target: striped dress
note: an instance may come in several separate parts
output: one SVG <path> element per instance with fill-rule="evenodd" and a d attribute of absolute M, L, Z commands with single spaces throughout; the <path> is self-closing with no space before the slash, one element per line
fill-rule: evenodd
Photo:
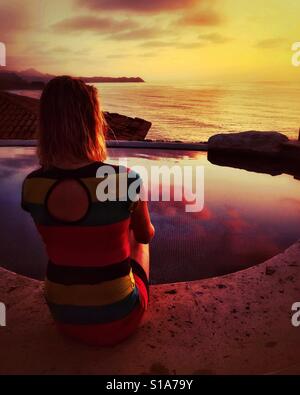
<path fill-rule="evenodd" d="M 98 201 L 96 193 L 97 186 L 105 179 L 96 178 L 96 172 L 103 163 L 95 162 L 89 165 L 73 170 L 66 170 L 55 168 L 47 170 L 39 169 L 29 174 L 24 181 L 22 191 L 22 207 L 30 213 L 45 245 L 49 260 L 45 282 L 45 297 L 51 313 L 60 331 L 67 335 L 92 345 L 113 345 L 125 339 L 137 329 L 148 304 L 148 280 L 141 266 L 130 258 L 129 234 L 131 209 L 134 204 L 126 192 L 126 198 L 119 199 L 121 192 L 117 191 L 118 201 Z M 71 221 L 58 219 L 49 208 L 49 202 L 57 187 L 61 186 L 70 181 L 78 184 L 86 194 L 88 203 L 87 207 L 81 218 Z M 116 189 L 118 189 L 118 178 L 125 168 L 113 166 L 116 173 L 115 178 Z M 74 204 L 72 196 L 68 197 L 68 189 L 66 188 L 66 199 L 70 198 L 70 204 Z M 140 178 L 136 173 L 136 180 L 128 178 L 128 185 Z"/>

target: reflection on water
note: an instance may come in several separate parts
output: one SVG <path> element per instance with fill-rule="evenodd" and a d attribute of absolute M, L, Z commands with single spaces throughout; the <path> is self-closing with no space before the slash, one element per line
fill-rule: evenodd
<path fill-rule="evenodd" d="M 177 151 L 143 150 L 137 153 L 129 149 L 110 149 L 110 161 L 115 162 L 118 157 L 128 158 L 128 166 L 141 165 L 148 167 L 153 164 L 205 166 L 205 209 L 198 213 L 186 213 L 184 209 L 185 202 L 149 202 L 153 222 L 156 228 L 156 236 L 151 245 L 151 278 L 153 283 L 182 281 L 214 276 L 227 273 L 251 266 L 277 254 L 300 238 L 300 183 L 291 175 L 284 174 L 276 176 L 251 172 L 234 168 L 214 165 L 207 160 L 206 153 Z M 0 265 L 10 269 L 37 278 L 42 278 L 45 272 L 46 260 L 41 242 L 28 215 L 20 209 L 20 189 L 23 178 L 36 166 L 35 148 L 0 148 L 0 169 L 1 183 L 0 206 L 1 224 Z"/>

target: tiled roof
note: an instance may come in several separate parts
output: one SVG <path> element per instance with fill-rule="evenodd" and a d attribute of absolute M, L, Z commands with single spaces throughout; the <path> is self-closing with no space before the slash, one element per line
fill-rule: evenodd
<path fill-rule="evenodd" d="M 0 139 L 32 139 L 37 137 L 37 116 L 39 104 L 39 100 L 31 98 L 0 91 Z"/>

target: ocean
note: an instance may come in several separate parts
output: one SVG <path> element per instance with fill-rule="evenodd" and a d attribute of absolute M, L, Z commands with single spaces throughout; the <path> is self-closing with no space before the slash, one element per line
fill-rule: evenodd
<path fill-rule="evenodd" d="M 143 118 L 152 122 L 152 126 L 148 134 L 148 139 L 197 142 L 205 141 L 214 134 L 226 132 L 237 132 L 249 130 L 270 131 L 278 131 L 284 133 L 290 138 L 297 138 L 300 125 L 300 86 L 291 82 L 211 83 L 117 83 L 95 84 L 99 90 L 103 111 L 117 112 L 128 116 Z M 40 97 L 40 91 L 16 91 L 22 94 L 33 97 Z"/>

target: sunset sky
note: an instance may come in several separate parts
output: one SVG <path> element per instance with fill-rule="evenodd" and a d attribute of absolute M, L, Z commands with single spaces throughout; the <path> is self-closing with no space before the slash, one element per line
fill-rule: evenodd
<path fill-rule="evenodd" d="M 292 47 L 293 42 L 300 41 L 300 0 L 294 0 L 202 0 L 16 0 L 0 0 L 0 41 L 5 43 L 7 48 L 7 68 L 19 70 L 33 67 L 43 72 L 58 74 L 117 76 L 140 76 L 147 80 L 190 80 L 194 81 L 217 80 L 251 80 L 300 81 L 300 68 L 291 67 Z"/>

